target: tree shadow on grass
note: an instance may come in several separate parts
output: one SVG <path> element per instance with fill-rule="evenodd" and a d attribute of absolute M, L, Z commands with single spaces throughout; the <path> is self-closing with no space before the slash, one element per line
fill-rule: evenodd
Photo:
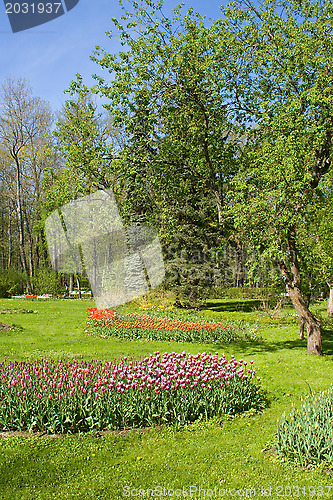
<path fill-rule="evenodd" d="M 259 308 L 262 303 L 260 300 L 240 300 L 238 301 L 231 301 L 220 303 L 222 302 L 207 301 L 207 304 L 201 307 L 200 310 L 209 310 L 217 312 L 253 312 L 253 310 Z"/>
<path fill-rule="evenodd" d="M 274 352 L 286 350 L 304 350 L 306 353 L 307 347 L 307 342 L 306 338 L 302 340 L 295 338 L 295 340 L 281 341 L 272 342 L 267 340 L 250 342 L 248 341 L 236 341 L 229 344 L 228 345 L 232 346 L 233 351 L 249 355 L 253 355 L 268 352 Z M 322 334 L 323 354 L 326 356 L 333 356 L 333 331 L 324 330 Z M 220 344 L 216 344 L 217 350 L 222 350 L 226 348 L 225 342 Z"/>
<path fill-rule="evenodd" d="M 322 332 L 322 339 L 323 349 L 324 355 L 333 355 L 333 330 L 327 329 L 323 329 Z"/>

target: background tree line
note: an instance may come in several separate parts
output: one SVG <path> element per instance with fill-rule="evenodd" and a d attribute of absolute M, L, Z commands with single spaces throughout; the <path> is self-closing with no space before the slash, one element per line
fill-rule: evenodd
<path fill-rule="evenodd" d="M 269 1 L 257 6 L 249 1 L 233 3 L 221 9 L 221 18 L 209 23 L 191 9 L 185 15 L 178 6 L 170 19 L 163 14 L 162 2 L 143 1 L 130 3 L 121 20 L 112 20 L 125 50 L 113 55 L 97 46 L 92 59 L 111 76 L 104 78 L 97 76 L 94 89 L 87 88 L 79 74 L 69 89 L 71 96 L 51 132 L 51 115 L 45 104 L 28 95 L 34 111 L 21 116 L 18 110 L 22 108 L 8 82 L 4 87 L 1 112 L 2 218 L 2 268 L 20 268 L 32 280 L 37 269 L 47 265 L 42 222 L 49 213 L 66 202 L 99 189 L 112 187 L 125 222 L 129 224 L 150 224 L 158 229 L 166 258 L 167 274 L 165 286 L 175 287 L 181 299 L 193 306 L 216 284 L 241 286 L 250 283 L 278 286 L 288 294 L 301 320 L 301 331 L 306 331 L 309 353 L 321 354 L 321 323 L 309 310 L 310 297 L 333 288 L 331 231 L 332 193 L 331 149 L 332 145 L 332 4 L 324 1 Z M 99 112 L 93 100 L 94 93 L 106 101 L 104 113 Z M 11 219 L 11 206 L 15 211 L 15 224 Z M 232 279 L 229 272 L 233 266 L 236 270 Z M 225 253 L 221 261 L 215 257 Z M 38 183 L 43 179 L 43 190 Z M 207 254 L 215 256 L 205 260 Z"/>

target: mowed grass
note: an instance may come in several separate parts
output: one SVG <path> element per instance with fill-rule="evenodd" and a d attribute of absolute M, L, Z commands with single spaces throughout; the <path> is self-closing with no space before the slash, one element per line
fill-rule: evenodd
<path fill-rule="evenodd" d="M 49 357 L 55 359 L 94 359 L 111 360 L 117 357 L 147 355 L 156 351 L 219 352 L 249 361 L 253 359 L 263 387 L 269 393 L 270 405 L 260 414 L 249 414 L 221 421 L 200 422 L 186 428 L 158 428 L 92 435 L 42 437 L 32 436 L 7 436 L 0 438 L 0 499 L 74 499 L 177 498 L 200 498 L 278 497 L 329 498 L 333 496 L 333 491 L 328 488 L 333 482 L 329 472 L 319 469 L 305 470 L 290 464 L 282 464 L 263 451 L 275 432 L 278 418 L 293 405 L 298 406 L 310 390 L 315 394 L 330 387 L 333 379 L 333 332 L 327 331 L 323 334 L 324 357 L 306 356 L 306 341 L 298 340 L 298 326 L 291 315 L 293 309 L 285 309 L 277 322 L 255 310 L 258 305 L 245 301 L 215 300 L 208 303 L 209 308 L 199 313 L 211 319 L 245 321 L 259 326 L 258 334 L 264 339 L 259 343 L 234 343 L 225 345 L 132 341 L 93 337 L 85 334 L 86 308 L 95 306 L 92 301 L 65 300 L 53 301 L 16 301 L 2 299 L 0 303 L 0 310 L 15 309 L 31 309 L 39 312 L 28 314 L 0 314 L 0 322 L 20 325 L 21 330 L 0 333 L 0 361 L 18 361 Z M 324 313 L 325 303 L 316 307 Z M 149 491 L 160 486 L 155 496 Z"/>

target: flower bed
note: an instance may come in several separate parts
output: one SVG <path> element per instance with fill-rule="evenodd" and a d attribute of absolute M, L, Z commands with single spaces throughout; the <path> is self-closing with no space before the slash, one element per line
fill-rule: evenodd
<path fill-rule="evenodd" d="M 90 313 L 87 322 L 88 328 L 86 331 L 103 337 L 112 336 L 124 339 L 160 340 L 182 342 L 194 342 L 213 343 L 228 342 L 238 340 L 256 340 L 256 335 L 255 331 L 247 332 L 233 326 L 226 326 L 220 322 L 200 320 L 198 321 L 186 321 L 178 319 L 162 317 L 158 317 L 136 313 L 128 313 L 122 316 L 112 309 L 102 309 L 93 308 L 86 310 Z"/>
<path fill-rule="evenodd" d="M 254 380 L 256 371 L 247 367 L 247 363 L 232 357 L 229 362 L 224 355 L 205 353 L 193 355 L 184 353 L 156 353 L 139 361 L 126 358 L 109 362 L 94 361 L 89 362 L 40 360 L 34 362 L 10 363 L 0 365 L 0 430 L 29 430 L 49 432 L 75 432 L 96 429 L 117 429 L 127 427 L 146 427 L 155 424 L 184 424 L 222 414 L 235 414 L 248 410 L 261 408 L 263 400 L 258 387 Z"/>
<path fill-rule="evenodd" d="M 27 294 L 23 294 L 25 295 L 17 295 L 13 296 L 12 294 L 11 299 L 35 299 L 39 298 L 35 295 Z"/>
<path fill-rule="evenodd" d="M 53 295 L 51 294 L 36 295 L 28 294 L 24 294 L 22 295 L 13 295 L 12 294 L 11 299 L 21 299 L 19 300 L 26 299 L 31 299 L 29 300 L 36 299 L 53 299 Z"/>

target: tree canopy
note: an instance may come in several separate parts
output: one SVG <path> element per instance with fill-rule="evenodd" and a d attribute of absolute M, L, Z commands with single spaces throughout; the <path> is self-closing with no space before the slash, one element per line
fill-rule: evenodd
<path fill-rule="evenodd" d="M 302 285 L 311 262 L 305 256 L 310 250 L 312 215 L 324 194 L 321 187 L 330 170 L 332 130 L 332 5 L 328 2 L 294 2 L 273 0 L 256 5 L 247 1 L 222 7 L 221 18 L 209 24 L 191 9 L 183 17 L 179 6 L 171 20 L 162 15 L 162 2 L 131 2 L 131 10 L 124 10 L 123 23 L 113 20 L 125 50 L 115 55 L 97 47 L 92 59 L 112 74 L 111 80 L 95 76 L 97 81 L 94 91 L 109 100 L 108 108 L 115 118 L 116 123 L 126 131 L 128 142 L 126 149 L 128 166 L 135 154 L 135 173 L 146 176 L 147 164 L 152 174 L 149 182 L 158 193 L 181 192 L 184 177 L 194 179 L 204 194 L 208 193 L 215 200 L 218 224 L 229 241 L 243 240 L 260 249 L 260 259 L 269 258 L 279 270 L 287 291 L 308 333 L 308 352 L 321 354 L 320 322 L 310 313 Z M 79 90 L 79 81 L 72 84 L 72 91 Z"/>

